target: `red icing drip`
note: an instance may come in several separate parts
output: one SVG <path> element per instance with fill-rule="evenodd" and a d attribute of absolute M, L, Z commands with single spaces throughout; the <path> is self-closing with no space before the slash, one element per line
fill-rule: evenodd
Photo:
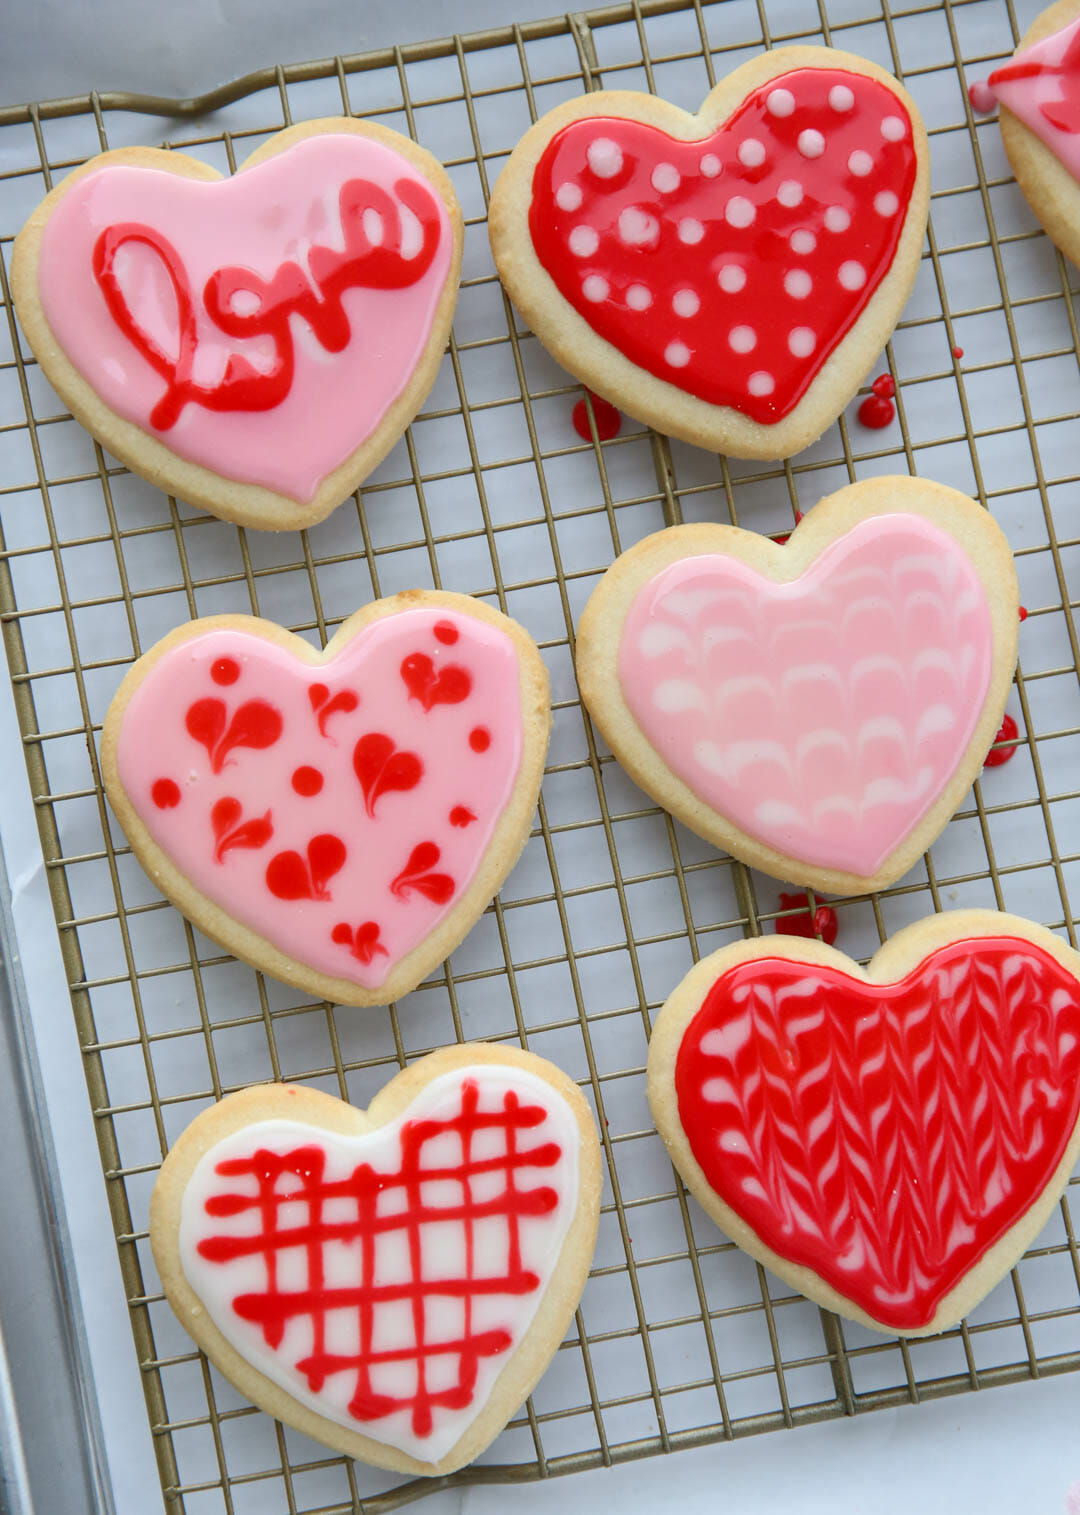
<path fill-rule="evenodd" d="M 399 671 L 408 689 L 410 698 L 418 700 L 426 711 L 430 711 L 436 704 L 459 704 L 468 697 L 472 687 L 472 678 L 466 669 L 454 664 L 447 665 L 436 672 L 432 659 L 426 654 L 418 652 L 404 658 Z"/>
<path fill-rule="evenodd" d="M 994 740 L 995 744 L 988 752 L 984 762 L 984 768 L 1001 766 L 1011 760 L 1017 749 L 1018 726 L 1014 718 L 1006 713 Z M 1011 743 L 1007 746 L 998 746 L 999 743 Z"/>
<path fill-rule="evenodd" d="M 365 965 L 370 964 L 376 955 L 388 956 L 388 951 L 380 940 L 380 928 L 377 922 L 368 921 L 360 924 L 354 930 L 346 923 L 339 923 L 332 928 L 331 939 L 336 943 L 349 946 L 352 956 Z"/>
<path fill-rule="evenodd" d="M 214 857 L 217 862 L 222 862 L 226 852 L 234 848 L 257 849 L 263 847 L 273 834 L 270 810 L 259 816 L 242 821 L 242 803 L 234 797 L 226 796 L 218 800 L 212 808 L 210 818 L 215 840 Z"/>
<path fill-rule="evenodd" d="M 557 1142 L 520 1147 L 521 1136 L 544 1122 L 547 1112 L 507 1091 L 499 1111 L 480 1112 L 476 1080 L 463 1080 L 459 1113 L 444 1120 L 409 1120 L 402 1126 L 400 1167 L 381 1173 L 362 1162 L 343 1180 L 326 1179 L 327 1152 L 316 1144 L 281 1153 L 259 1148 L 251 1157 L 218 1162 L 215 1170 L 222 1178 L 254 1179 L 258 1191 L 215 1193 L 204 1204 L 209 1217 L 229 1217 L 253 1211 L 259 1227 L 253 1235 L 208 1236 L 196 1248 L 208 1262 L 226 1265 L 237 1259 L 259 1258 L 265 1273 L 260 1289 L 233 1297 L 232 1308 L 240 1318 L 257 1324 L 269 1346 L 280 1348 L 289 1322 L 300 1317 L 310 1322 L 313 1351 L 294 1365 L 316 1393 L 336 1374 L 352 1374 L 351 1414 L 362 1423 L 408 1409 L 414 1435 L 429 1436 L 436 1408 L 462 1409 L 472 1402 L 480 1359 L 501 1354 L 514 1344 L 510 1333 L 501 1327 L 473 1330 L 472 1302 L 481 1296 L 526 1296 L 539 1288 L 539 1277 L 521 1263 L 521 1221 L 552 1213 L 560 1198 L 551 1186 L 518 1187 L 514 1177 L 554 1166 L 563 1154 Z M 427 1227 L 441 1223 L 464 1227 L 464 1262 L 461 1274 L 432 1278 Z M 400 1301 L 412 1309 L 412 1346 L 380 1349 L 375 1343 L 377 1310 Z M 462 1336 L 434 1342 L 427 1340 L 425 1303 L 446 1296 L 463 1300 Z M 473 1238 L 478 1223 L 500 1222 L 505 1238 L 505 1267 L 479 1272 Z M 331 1311 L 355 1311 L 357 1351 L 338 1355 L 327 1350 L 326 1321 Z M 399 1398 L 378 1390 L 373 1373 L 381 1363 L 414 1362 L 415 1389 Z M 402 1235 L 409 1264 L 401 1276 L 388 1276 L 376 1268 L 376 1237 Z M 324 1257 L 327 1246 L 355 1260 L 355 1281 L 326 1283 Z M 277 1258 L 289 1250 L 305 1260 L 306 1276 L 301 1286 L 280 1284 Z M 426 1163 L 425 1148 L 449 1136 L 462 1161 L 448 1168 Z M 456 1358 L 454 1381 L 434 1388 L 429 1379 L 431 1364 Z M 497 1135 L 501 1149 L 496 1155 L 473 1157 L 473 1139 L 482 1134 L 487 1155 Z M 472 1179 L 484 1176 L 483 1199 L 475 1199 Z M 400 1203 L 379 1207 L 380 1194 L 400 1195 Z M 461 1198 L 445 1199 L 445 1180 Z M 355 1218 L 342 1217 L 346 1203 L 355 1207 Z M 426 1199 L 434 1187 L 441 1203 Z"/>
<path fill-rule="evenodd" d="M 181 792 L 175 781 L 169 778 L 160 778 L 153 783 L 151 790 L 151 797 L 155 805 L 160 809 L 170 809 L 176 807 L 181 801 Z"/>
<path fill-rule="evenodd" d="M 1018 610 L 1018 616 L 1021 623 L 1027 619 L 1029 612 L 1022 604 Z"/>
<path fill-rule="evenodd" d="M 968 88 L 967 93 L 973 111 L 979 114 L 987 114 L 993 110 L 996 104 L 996 97 L 986 81 L 974 81 Z"/>
<path fill-rule="evenodd" d="M 436 904 L 446 904 L 454 893 L 455 883 L 450 875 L 431 871 L 439 862 L 441 855 L 439 847 L 431 841 L 421 843 L 414 847 L 405 866 L 392 882 L 390 886 L 392 893 L 403 900 L 407 899 L 409 891 L 414 890 Z"/>
<path fill-rule="evenodd" d="M 811 918 L 805 894 L 781 893 L 779 897 L 780 910 L 801 910 L 800 914 L 777 919 L 775 925 L 776 933 L 813 939 L 819 937 L 828 945 L 834 945 L 838 932 L 838 921 L 835 910 L 831 906 L 819 905 Z"/>
<path fill-rule="evenodd" d="M 958 360 L 964 358 L 964 349 L 958 345 L 954 345 L 951 350 L 954 358 Z"/>
<path fill-rule="evenodd" d="M 601 441 L 612 440 L 621 429 L 622 417 L 618 409 L 609 402 L 587 390 L 592 403 L 597 438 Z M 572 423 L 577 434 L 585 441 L 592 441 L 592 433 L 588 409 L 585 400 L 579 400 L 575 405 L 572 412 Z"/>
<path fill-rule="evenodd" d="M 230 657 L 223 657 L 216 660 L 211 667 L 211 676 L 214 682 L 220 685 L 227 686 L 236 682 L 240 675 L 240 667 L 236 660 Z"/>
<path fill-rule="evenodd" d="M 312 797 L 320 793 L 324 784 L 323 776 L 319 770 L 307 765 L 301 765 L 293 772 L 291 780 L 292 786 L 295 792 L 304 797 Z"/>
<path fill-rule="evenodd" d="M 792 412 L 836 346 L 854 325 L 892 264 L 915 181 L 916 161 L 910 121 L 901 101 L 883 82 L 829 68 L 799 68 L 756 88 L 710 138 L 685 143 L 642 121 L 592 117 L 571 123 L 551 139 L 534 172 L 529 223 L 535 253 L 563 296 L 599 336 L 648 372 L 711 404 L 729 406 L 766 425 Z M 786 115 L 770 110 L 768 101 L 778 91 L 792 102 Z M 830 106 L 830 92 L 838 89 L 852 97 L 846 112 Z M 885 119 L 901 122 L 900 141 L 881 131 Z"/>
<path fill-rule="evenodd" d="M 476 820 L 475 814 L 465 806 L 459 805 L 450 810 L 449 821 L 452 826 L 463 829 Z"/>
<path fill-rule="evenodd" d="M 857 412 L 858 422 L 870 429 L 883 429 L 892 423 L 895 417 L 895 406 L 892 400 L 872 393 L 862 401 Z"/>
<path fill-rule="evenodd" d="M 487 751 L 490 746 L 491 740 L 490 732 L 484 727 L 476 727 L 469 733 L 469 745 L 474 752 L 481 753 Z"/>
<path fill-rule="evenodd" d="M 1025 940 L 1004 937 L 953 943 L 932 953 L 902 981 L 871 986 L 835 968 L 764 958 L 739 965 L 717 980 L 684 1034 L 674 1070 L 679 1116 L 694 1156 L 712 1188 L 779 1257 L 810 1269 L 884 1325 L 901 1331 L 927 1325 L 943 1297 L 1025 1213 L 1057 1169 L 1080 1112 L 1080 986 L 1049 954 Z"/>
<path fill-rule="evenodd" d="M 790 538 L 792 532 L 787 532 L 782 534 L 777 535 L 772 538 L 778 545 L 784 545 Z M 794 512 L 795 520 L 797 526 L 803 518 L 803 514 L 797 507 Z"/>
<path fill-rule="evenodd" d="M 228 267 L 213 272 L 202 291 L 203 311 L 222 332 L 240 339 L 270 337 L 274 356 L 269 366 L 257 368 L 237 353 L 229 354 L 222 379 L 210 387 L 195 380 L 199 319 L 186 268 L 172 244 L 155 229 L 136 222 L 117 223 L 101 233 L 93 250 L 93 272 L 115 323 L 167 386 L 151 414 L 151 425 L 160 432 L 172 428 L 189 402 L 214 412 L 264 411 L 278 406 L 291 390 L 295 361 L 292 317 L 299 317 L 327 352 L 341 352 L 354 336 L 342 301 L 346 290 L 357 287 L 389 289 L 411 286 L 425 274 L 436 252 L 440 234 L 438 207 L 431 190 L 404 178 L 395 185 L 396 200 L 372 182 L 355 178 L 342 185 L 339 201 L 343 251 L 316 244 L 308 249 L 305 268 L 288 259 L 266 280 L 248 268 Z M 160 262 L 172 287 L 177 312 L 178 348 L 175 355 L 164 351 L 138 323 L 114 267 L 118 253 L 132 243 L 148 248 Z M 398 200 L 419 220 L 423 243 L 413 258 L 402 256 L 402 226 Z M 368 209 L 381 219 L 383 234 L 378 246 L 369 241 L 363 220 Z"/>
<path fill-rule="evenodd" d="M 281 736 L 283 725 L 280 713 L 265 701 L 257 699 L 240 704 L 226 727 L 227 708 L 222 700 L 209 697 L 195 701 L 186 712 L 185 725 L 189 735 L 207 749 L 213 773 L 220 773 L 225 764 L 228 753 L 238 746 L 261 750 L 272 746 Z"/>
<path fill-rule="evenodd" d="M 397 749 L 392 738 L 382 733 L 369 733 L 358 740 L 353 752 L 353 766 L 364 794 L 365 807 L 369 816 L 374 816 L 376 803 L 383 793 L 393 791 L 407 791 L 419 784 L 423 774 L 423 764 L 416 753 Z"/>
<path fill-rule="evenodd" d="M 347 856 L 345 845 L 339 837 L 325 833 L 314 836 L 308 843 L 306 861 L 297 851 L 291 850 L 274 855 L 267 867 L 266 876 L 267 886 L 274 895 L 285 900 L 305 899 L 327 901 L 333 898 L 325 887 L 330 878 L 343 867 Z"/>
<path fill-rule="evenodd" d="M 436 640 L 445 645 L 453 645 L 459 640 L 459 632 L 452 622 L 443 621 L 435 624 L 433 629 Z"/>
<path fill-rule="evenodd" d="M 894 397 L 896 392 L 895 382 L 890 374 L 883 374 L 875 379 L 871 386 L 872 393 L 880 398 L 890 399 Z"/>

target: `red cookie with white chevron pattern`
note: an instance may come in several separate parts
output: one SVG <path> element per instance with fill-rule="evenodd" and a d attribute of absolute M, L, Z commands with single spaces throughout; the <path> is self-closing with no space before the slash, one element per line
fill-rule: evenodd
<path fill-rule="evenodd" d="M 133 665 L 110 707 L 103 732 L 102 765 L 108 797 L 135 853 L 159 889 L 206 934 L 255 966 L 326 999 L 353 1004 L 386 1004 L 412 989 L 457 945 L 499 888 L 528 838 L 551 725 L 547 674 L 532 638 L 515 622 L 466 595 L 409 590 L 350 616 L 322 652 L 268 620 L 225 615 L 187 623 L 168 635 Z"/>
<path fill-rule="evenodd" d="M 541 340 L 568 369 L 616 405 L 663 431 L 735 456 L 768 459 L 791 455 L 815 440 L 847 404 L 891 333 L 915 277 L 926 223 L 929 181 L 927 140 L 916 106 L 895 79 L 868 61 L 830 49 L 798 47 L 763 54 L 718 84 L 695 116 L 648 95 L 604 91 L 564 103 L 541 119 L 517 145 L 492 195 L 488 226 L 500 277 Z"/>
<path fill-rule="evenodd" d="M 737 1244 L 819 1305 L 889 1334 L 924 1337 L 956 1324 L 1010 1270 L 1044 1225 L 1080 1158 L 1080 957 L 1047 929 L 1004 913 L 965 911 L 934 916 L 905 928 L 880 949 L 866 969 L 823 943 L 781 936 L 735 943 L 697 964 L 666 1002 L 653 1031 L 648 1064 L 648 1100 L 676 1168 L 706 1211 Z"/>

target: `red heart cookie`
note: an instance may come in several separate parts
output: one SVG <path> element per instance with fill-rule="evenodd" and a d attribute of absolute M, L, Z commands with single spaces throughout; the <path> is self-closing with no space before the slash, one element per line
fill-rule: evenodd
<path fill-rule="evenodd" d="M 697 966 L 672 995 L 659 1018 L 649 1057 L 649 1095 L 657 1124 L 677 1166 L 698 1199 L 733 1239 L 819 1303 L 883 1330 L 917 1336 L 937 1331 L 961 1318 L 1019 1257 L 1048 1217 L 1080 1153 L 1080 959 L 1049 932 L 1011 915 L 964 911 L 932 918 L 902 931 L 882 949 L 867 971 L 827 946 L 778 937 L 727 947 Z"/>
<path fill-rule="evenodd" d="M 522 1051 L 476 1045 L 449 1048 L 416 1062 L 389 1084 L 365 1113 L 306 1086 L 270 1085 L 235 1093 L 199 1116 L 171 1148 L 151 1198 L 150 1237 L 166 1296 L 195 1340 L 243 1393 L 281 1419 L 352 1456 L 404 1472 L 445 1473 L 476 1456 L 517 1409 L 561 1341 L 585 1282 L 595 1240 L 600 1192 L 599 1146 L 589 1109 L 576 1085 L 550 1063 Z"/>
<path fill-rule="evenodd" d="M 268 622 L 223 616 L 181 626 L 133 667 L 109 710 L 103 738 L 103 765 L 109 798 L 138 856 L 163 892 L 208 934 L 260 968 L 325 997 L 357 1004 L 385 1004 L 414 986 L 455 946 L 498 888 L 523 844 L 536 800 L 548 732 L 547 680 L 535 646 L 516 623 L 463 596 L 415 592 L 369 606 L 347 622 L 322 654 Z"/>
<path fill-rule="evenodd" d="M 515 151 L 497 189 L 489 222 L 501 276 L 541 337 L 578 376 L 629 411 L 675 434 L 743 456 L 778 457 L 815 437 L 842 408 L 876 356 L 911 286 L 925 223 L 927 198 L 925 135 L 913 103 L 893 78 L 864 61 L 822 49 L 793 49 L 756 59 L 716 87 L 695 118 L 650 97 L 601 93 L 560 107 L 536 125 Z"/>

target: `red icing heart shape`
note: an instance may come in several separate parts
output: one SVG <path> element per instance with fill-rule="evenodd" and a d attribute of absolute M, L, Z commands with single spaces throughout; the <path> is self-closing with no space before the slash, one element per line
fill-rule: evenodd
<path fill-rule="evenodd" d="M 838 68 L 801 68 L 773 77 L 750 93 L 724 124 L 702 140 L 681 141 L 651 124 L 631 119 L 591 115 L 571 123 L 551 140 L 535 168 L 528 225 L 536 255 L 564 298 L 597 334 L 638 366 L 713 405 L 731 407 L 755 421 L 771 425 L 790 414 L 870 302 L 892 265 L 916 181 L 917 160 L 910 114 L 901 98 L 877 78 Z"/>
<path fill-rule="evenodd" d="M 423 764 L 415 753 L 397 749 L 392 738 L 383 733 L 374 732 L 364 735 L 356 744 L 353 755 L 353 765 L 363 791 L 367 814 L 374 817 L 376 804 L 381 795 L 390 791 L 409 791 L 419 784 L 423 774 Z"/>
<path fill-rule="evenodd" d="M 777 957 L 745 958 L 718 977 L 682 1034 L 673 1071 L 679 1122 L 703 1175 L 715 1193 L 782 1261 L 808 1268 L 878 1323 L 901 1332 L 927 1327 L 941 1301 L 1032 1206 L 1053 1178 L 1080 1120 L 1080 983 L 1057 959 L 1028 939 L 1004 935 L 954 941 L 931 952 L 897 983 L 865 982 L 838 968 Z"/>

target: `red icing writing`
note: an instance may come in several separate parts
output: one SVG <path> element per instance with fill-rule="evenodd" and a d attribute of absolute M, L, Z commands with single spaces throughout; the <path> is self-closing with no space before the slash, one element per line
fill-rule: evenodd
<path fill-rule="evenodd" d="M 684 142 L 643 121 L 590 116 L 567 125 L 547 144 L 534 173 L 528 226 L 536 254 L 564 298 L 600 337 L 643 369 L 710 404 L 733 407 L 761 424 L 775 423 L 794 409 L 842 338 L 854 326 L 891 267 L 915 182 L 917 163 L 910 119 L 902 101 L 882 81 L 835 69 L 800 68 L 764 83 L 708 138 Z"/>
<path fill-rule="evenodd" d="M 222 862 L 226 852 L 234 848 L 260 849 L 271 838 L 273 831 L 270 810 L 266 811 L 262 816 L 243 820 L 242 803 L 234 797 L 225 796 L 215 803 L 211 811 L 211 823 L 215 840 L 214 857 L 216 862 Z"/>
<path fill-rule="evenodd" d="M 545 1121 L 547 1111 L 506 1091 L 500 1110 L 480 1111 L 476 1080 L 463 1080 L 459 1112 L 448 1118 L 406 1121 L 401 1130 L 400 1166 L 382 1173 L 363 1162 L 341 1180 L 328 1180 L 326 1149 L 314 1144 L 279 1153 L 259 1148 L 250 1157 L 220 1161 L 214 1171 L 223 1178 L 244 1180 L 240 1189 L 212 1194 L 204 1204 L 210 1218 L 251 1214 L 254 1234 L 209 1236 L 198 1242 L 198 1253 L 210 1263 L 226 1265 L 237 1259 L 259 1258 L 263 1270 L 261 1287 L 233 1297 L 232 1308 L 241 1319 L 256 1323 L 269 1347 L 281 1348 L 289 1321 L 300 1318 L 310 1322 L 311 1353 L 293 1365 L 315 1393 L 334 1375 L 351 1374 L 350 1414 L 363 1423 L 407 1409 L 415 1436 L 429 1436 L 437 1408 L 463 1409 L 472 1402 L 480 1360 L 509 1351 L 514 1339 L 505 1327 L 472 1328 L 473 1301 L 495 1295 L 525 1296 L 539 1289 L 540 1278 L 522 1263 L 521 1221 L 553 1213 L 560 1198 L 549 1185 L 519 1186 L 517 1176 L 553 1167 L 562 1155 L 557 1142 L 527 1146 L 527 1133 Z M 461 1336 L 426 1340 L 425 1305 L 449 1295 L 463 1301 Z M 380 1309 L 404 1303 L 413 1322 L 412 1349 L 379 1346 L 376 1324 Z M 461 1272 L 432 1268 L 430 1235 L 447 1224 L 464 1229 Z M 404 1359 L 415 1364 L 415 1387 L 401 1397 L 377 1390 L 372 1370 Z M 327 1319 L 331 1312 L 351 1312 L 356 1322 L 353 1352 L 328 1351 Z M 480 1265 L 473 1237 L 478 1222 L 491 1234 L 493 1221 L 504 1236 L 494 1265 Z M 401 1238 L 402 1271 L 392 1276 L 377 1267 L 377 1237 Z M 449 1167 L 426 1161 L 425 1150 L 450 1135 L 462 1159 Z M 284 1253 L 307 1269 L 303 1281 L 280 1279 L 277 1259 Z M 337 1256 L 334 1284 L 327 1282 L 325 1256 L 331 1246 Z M 356 1278 L 342 1279 L 340 1258 L 352 1259 Z M 483 1137 L 483 1156 L 472 1155 L 476 1137 Z"/>
<path fill-rule="evenodd" d="M 994 739 L 994 743 L 984 760 L 984 767 L 996 767 L 1007 763 L 1014 756 L 1017 747 L 1018 727 L 1014 718 L 1010 714 L 1005 714 L 1001 725 Z"/>
<path fill-rule="evenodd" d="M 718 978 L 684 1034 L 674 1070 L 679 1117 L 695 1158 L 713 1189 L 777 1255 L 812 1271 L 883 1324 L 901 1331 L 927 1325 L 943 1297 L 1020 1218 L 1052 1178 L 1080 1113 L 1080 985 L 1048 953 L 1026 940 L 1003 937 L 952 943 L 935 951 L 898 983 L 868 984 L 832 967 L 766 958 L 740 964 Z"/>
<path fill-rule="evenodd" d="M 221 380 L 208 386 L 194 379 L 200 318 L 184 264 L 172 244 L 155 229 L 137 222 L 116 223 L 101 233 L 93 249 L 93 272 L 113 320 L 167 386 L 151 413 L 150 424 L 160 432 L 172 428 L 189 402 L 217 412 L 270 410 L 282 402 L 292 388 L 295 360 L 292 317 L 300 317 L 327 352 L 342 352 L 353 336 L 341 297 L 354 287 L 389 289 L 411 286 L 425 274 L 435 254 L 440 236 L 439 213 L 433 194 L 417 182 L 401 178 L 394 187 L 397 200 L 369 180 L 353 179 L 342 185 L 339 202 L 343 250 L 316 245 L 307 250 L 306 267 L 287 259 L 267 281 L 248 269 L 227 266 L 210 275 L 202 292 L 202 310 L 221 331 L 240 340 L 267 336 L 273 345 L 273 361 L 258 368 L 241 355 L 230 353 Z M 117 255 L 133 244 L 148 249 L 159 261 L 169 281 L 176 304 L 178 349 L 168 354 L 139 323 L 126 298 L 116 266 Z M 402 253 L 402 224 L 398 201 L 419 221 L 423 242 L 414 256 L 407 258 Z M 382 228 L 378 243 L 371 242 L 364 221 L 370 211 Z"/>
<path fill-rule="evenodd" d="M 351 690 L 343 690 L 331 697 L 327 685 L 320 683 L 313 683 L 309 688 L 309 699 L 313 709 L 317 714 L 317 723 L 320 734 L 332 741 L 326 729 L 326 723 L 332 715 L 340 712 L 349 713 L 355 710 L 359 704 L 359 696 Z"/>
<path fill-rule="evenodd" d="M 454 879 L 449 875 L 432 871 L 440 860 L 441 854 L 439 847 L 431 841 L 421 843 L 414 847 L 405 866 L 390 884 L 391 892 L 402 899 L 406 899 L 410 891 L 415 891 L 435 903 L 444 905 L 452 897 L 455 887 Z"/>
<path fill-rule="evenodd" d="M 295 850 L 284 851 L 273 857 L 267 867 L 266 880 L 269 889 L 277 897 L 286 900 L 306 899 L 324 901 L 333 898 L 324 886 L 343 867 L 346 859 L 346 848 L 340 838 L 331 834 L 318 834 L 307 843 L 306 860 Z"/>
<path fill-rule="evenodd" d="M 339 923 L 332 928 L 331 937 L 334 942 L 349 947 L 352 956 L 365 965 L 369 964 L 376 955 L 388 956 L 387 948 L 380 941 L 380 928 L 377 922 L 368 921 L 360 924 L 354 930 L 346 923 Z"/>
<path fill-rule="evenodd" d="M 416 753 L 399 749 L 388 735 L 381 733 L 369 733 L 357 741 L 353 755 L 353 766 L 362 788 L 368 815 L 374 816 L 376 803 L 382 794 L 392 791 L 409 791 L 419 784 L 423 774 L 423 764 Z"/>
<path fill-rule="evenodd" d="M 472 679 L 467 670 L 451 663 L 437 672 L 429 655 L 417 652 L 403 659 L 400 670 L 411 699 L 417 699 L 427 712 L 439 704 L 457 704 L 465 700 L 471 691 Z"/>
<path fill-rule="evenodd" d="M 153 783 L 151 790 L 151 797 L 154 804 L 160 809 L 168 809 L 175 808 L 181 801 L 181 792 L 175 781 L 169 778 L 160 778 Z"/>
<path fill-rule="evenodd" d="M 775 921 L 776 933 L 807 938 L 820 938 L 828 945 L 834 945 L 838 932 L 838 922 L 835 910 L 828 905 L 819 905 L 812 916 L 805 895 L 790 893 L 781 893 L 779 897 L 780 910 L 789 911 L 795 910 L 801 913 L 780 918 Z"/>
<path fill-rule="evenodd" d="M 194 701 L 185 714 L 185 725 L 189 735 L 206 748 L 214 774 L 221 772 L 229 752 L 238 747 L 264 750 L 273 745 L 281 736 L 283 725 L 280 713 L 264 700 L 258 699 L 240 704 L 229 721 L 225 703 L 213 696 Z"/>

